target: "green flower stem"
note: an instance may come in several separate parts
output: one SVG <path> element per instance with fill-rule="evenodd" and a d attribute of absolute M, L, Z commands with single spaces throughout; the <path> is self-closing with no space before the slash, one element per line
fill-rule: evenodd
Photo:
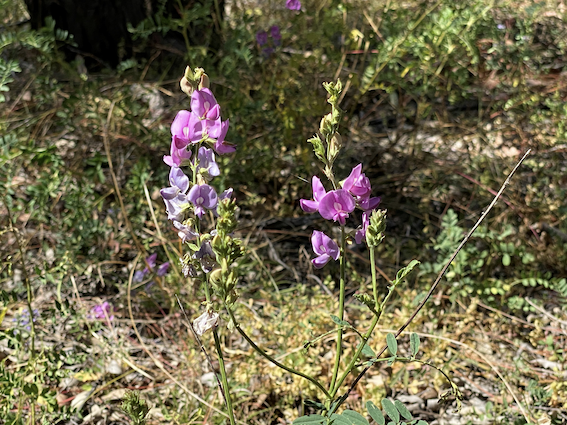
<path fill-rule="evenodd" d="M 226 310 L 227 310 L 232 321 L 235 327 L 240 334 L 250 345 L 253 349 L 269 361 L 280 368 L 285 370 L 290 373 L 301 377 L 307 380 L 316 386 L 324 393 L 326 397 L 331 398 L 329 392 L 314 378 L 285 365 L 279 362 L 269 355 L 255 344 L 240 326 L 235 317 L 232 311 L 229 307 L 225 305 Z"/>
<path fill-rule="evenodd" d="M 236 424 L 230 393 L 227 377 L 223 355 L 222 349 L 219 338 L 217 329 L 214 329 L 213 334 L 214 335 L 215 347 L 218 355 L 219 367 L 221 376 L 222 388 L 224 393 L 229 417 L 231 425 L 235 425 Z"/>
<path fill-rule="evenodd" d="M 345 280 L 346 258 L 346 234 L 344 226 L 341 226 L 341 245 L 340 268 L 340 282 L 339 303 L 338 316 L 342 321 L 344 317 L 345 291 Z M 343 331 L 342 327 L 337 330 L 337 348 L 332 378 L 330 386 L 330 394 L 332 395 L 336 394 L 337 390 L 335 386 L 338 374 L 342 352 L 342 341 Z"/>
<path fill-rule="evenodd" d="M 373 319 L 367 332 L 362 336 L 362 340 L 346 369 L 331 392 L 331 396 L 334 397 L 348 375 L 355 366 L 356 362 L 375 328 L 380 318 L 382 309 L 376 311 Z M 377 280 L 375 262 L 375 247 L 370 247 L 370 256 L 373 292 L 375 302 L 375 306 L 378 306 L 378 301 Z"/>

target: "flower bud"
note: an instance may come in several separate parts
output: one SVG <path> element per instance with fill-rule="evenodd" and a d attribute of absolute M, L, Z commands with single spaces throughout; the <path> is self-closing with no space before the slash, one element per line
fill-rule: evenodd
<path fill-rule="evenodd" d="M 211 283 L 218 285 L 219 284 L 222 282 L 222 270 L 219 268 L 212 271 L 209 276 Z"/>
<path fill-rule="evenodd" d="M 386 210 L 374 210 L 370 218 L 370 223 L 366 232 L 366 237 L 367 243 L 369 247 L 375 247 L 379 245 L 384 238 L 384 233 L 386 226 Z"/>
<path fill-rule="evenodd" d="M 185 76 L 180 80 L 180 87 L 183 92 L 188 96 L 190 97 L 192 94 L 194 90 L 191 84 Z"/>
<path fill-rule="evenodd" d="M 210 81 L 208 76 L 206 75 L 208 74 L 203 74 L 200 79 L 198 89 L 201 90 L 204 88 L 209 88 L 210 84 Z"/>
<path fill-rule="evenodd" d="M 335 133 L 330 142 L 328 147 L 327 158 L 328 156 L 328 161 L 332 164 L 336 158 L 339 152 L 342 147 L 342 138 L 340 134 L 339 133 Z"/>
<path fill-rule="evenodd" d="M 329 113 L 322 118 L 320 125 L 320 132 L 325 138 L 332 133 L 332 125 L 331 123 L 332 115 Z"/>

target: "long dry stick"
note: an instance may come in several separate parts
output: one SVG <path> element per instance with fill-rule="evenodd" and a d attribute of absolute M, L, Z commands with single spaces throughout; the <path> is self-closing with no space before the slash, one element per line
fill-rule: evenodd
<path fill-rule="evenodd" d="M 395 334 L 396 339 L 401 334 L 414 319 L 424 306 L 435 290 L 451 264 L 454 260 L 460 251 L 483 221 L 494 206 L 510 182 L 513 176 L 526 158 L 531 152 L 530 148 L 516 165 L 502 185 L 500 189 L 486 210 L 484 211 L 479 219 L 462 241 L 449 260 L 442 269 L 432 285 L 426 296 L 419 305 L 407 321 L 399 328 Z M 358 375 L 344 395 L 339 398 L 339 402 L 335 409 L 343 403 L 365 374 L 373 365 L 369 365 Z M 518 406 L 527 422 L 530 422 L 529 416 L 521 404 L 516 400 Z M 379 358 L 386 350 L 388 346 L 384 346 L 377 354 L 375 358 Z"/>

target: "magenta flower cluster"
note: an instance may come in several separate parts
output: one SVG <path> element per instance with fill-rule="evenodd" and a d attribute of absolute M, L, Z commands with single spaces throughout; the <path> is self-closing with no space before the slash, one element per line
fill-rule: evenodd
<path fill-rule="evenodd" d="M 342 183 L 341 188 L 327 192 L 317 175 L 312 177 L 313 200 L 300 199 L 300 206 L 306 212 L 311 213 L 318 212 L 323 218 L 337 222 L 343 227 L 349 215 L 358 207 L 363 211 L 362 218 L 362 226 L 356 232 L 354 236 L 357 244 L 361 243 L 364 239 L 369 223 L 370 214 L 380 203 L 380 197 L 370 197 L 372 189 L 369 180 L 362 171 L 362 163 L 353 168 L 348 177 Z M 321 268 L 331 259 L 337 260 L 340 254 L 337 244 L 323 232 L 315 231 L 312 236 L 313 251 L 319 256 L 312 261 L 316 268 Z"/>
<path fill-rule="evenodd" d="M 215 153 L 220 155 L 233 152 L 237 148 L 225 140 L 229 125 L 229 120 L 221 121 L 221 109 L 209 88 L 203 88 L 192 92 L 190 101 L 191 111 L 183 110 L 178 112 L 171 126 L 172 139 L 169 156 L 164 156 L 164 162 L 171 167 L 169 175 L 169 187 L 161 189 L 160 193 L 165 203 L 168 216 L 178 231 L 178 235 L 183 242 L 194 239 L 198 236 L 198 232 L 186 223 L 191 211 L 197 218 L 202 218 L 208 209 L 215 214 L 219 200 L 232 196 L 232 188 L 218 195 L 213 187 L 207 183 L 220 174 L 219 167 L 215 160 Z M 197 178 L 195 183 L 191 182 L 189 178 L 182 170 L 182 166 L 191 166 Z M 192 159 L 192 149 L 197 151 Z"/>

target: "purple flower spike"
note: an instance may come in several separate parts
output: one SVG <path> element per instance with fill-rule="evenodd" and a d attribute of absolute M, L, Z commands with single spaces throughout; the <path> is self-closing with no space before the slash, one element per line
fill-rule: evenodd
<path fill-rule="evenodd" d="M 258 31 L 256 34 L 256 40 L 259 46 L 262 46 L 266 44 L 268 40 L 268 33 L 267 35 L 266 31 Z"/>
<path fill-rule="evenodd" d="M 350 212 L 354 211 L 356 205 L 352 196 L 344 189 L 338 189 L 340 190 L 335 190 L 328 193 L 323 197 L 319 203 L 319 212 L 323 218 L 338 222 L 342 225 L 344 225 Z"/>
<path fill-rule="evenodd" d="M 164 156 L 163 160 L 168 166 L 173 167 L 179 167 L 188 163 L 191 157 L 191 151 L 189 151 L 185 148 L 178 149 L 175 142 L 172 137 L 172 141 L 170 151 L 170 156 Z"/>
<path fill-rule="evenodd" d="M 198 166 L 199 170 L 204 170 L 210 177 L 214 177 L 220 175 L 220 171 L 218 166 L 215 161 L 215 157 L 212 149 L 209 149 L 205 147 L 200 147 L 198 153 Z"/>
<path fill-rule="evenodd" d="M 191 137 L 190 130 L 190 119 L 192 115 L 190 111 L 184 110 L 180 110 L 177 114 L 171 126 L 172 139 L 177 149 L 183 149 L 190 143 L 198 142 L 200 138 Z"/>
<path fill-rule="evenodd" d="M 332 257 L 335 261 L 339 258 L 340 252 L 338 245 L 329 237 L 322 232 L 315 230 L 312 235 L 311 239 L 313 251 L 319 256 L 312 260 L 313 265 L 318 269 L 322 268 Z"/>
<path fill-rule="evenodd" d="M 215 191 L 211 186 L 205 184 L 203 185 L 196 185 L 192 187 L 188 194 L 188 199 L 194 204 L 195 208 L 195 213 L 200 219 L 205 213 L 205 209 L 213 209 L 217 206 L 218 200 L 217 195 Z"/>
<path fill-rule="evenodd" d="M 301 2 L 298 0 L 286 0 L 286 8 L 288 8 L 290 10 L 301 10 Z"/>
<path fill-rule="evenodd" d="M 349 176 L 344 182 L 342 188 L 348 191 L 354 195 L 363 198 L 368 197 L 371 191 L 371 185 L 369 179 L 361 172 L 362 168 L 362 164 L 360 164 L 354 168 Z"/>
<path fill-rule="evenodd" d="M 319 204 L 322 198 L 327 194 L 319 178 L 313 175 L 312 182 L 313 195 L 314 201 L 302 199 L 301 198 L 300 203 L 301 208 L 306 212 L 311 213 L 316 212 L 319 208 Z"/>

